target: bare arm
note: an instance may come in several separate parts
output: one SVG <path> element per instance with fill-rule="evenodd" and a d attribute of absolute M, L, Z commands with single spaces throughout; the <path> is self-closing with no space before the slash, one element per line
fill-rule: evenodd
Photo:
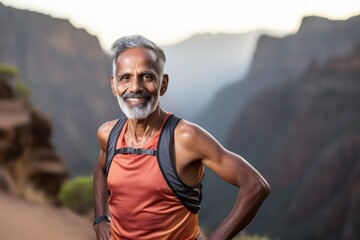
<path fill-rule="evenodd" d="M 221 161 L 218 166 L 211 166 L 211 162 L 209 167 L 216 167 L 212 170 L 221 177 L 239 188 L 239 190 L 233 209 L 222 223 L 212 234 L 209 239 L 213 240 L 218 239 L 231 239 L 249 224 L 256 214 L 261 205 L 270 192 L 270 187 L 263 177 L 241 157 L 225 150 L 222 154 Z M 220 167 L 219 170 L 215 168 Z"/>
<path fill-rule="evenodd" d="M 108 136 L 111 129 L 111 124 L 106 123 L 98 129 L 98 138 L 100 146 L 100 150 L 98 162 L 96 164 L 93 175 L 94 175 L 93 185 L 94 193 L 95 217 L 97 217 L 105 215 L 109 215 L 108 204 L 108 198 L 107 177 L 105 173 L 106 163 L 106 148 Z M 106 221 L 102 221 L 98 224 L 94 225 L 94 230 L 96 234 L 98 240 L 106 240 L 110 239 L 110 223 Z"/>
<path fill-rule="evenodd" d="M 222 240 L 230 239 L 247 226 L 256 214 L 262 203 L 268 195 L 270 191 L 270 187 L 264 178 L 244 159 L 240 156 L 229 151 L 224 148 L 209 134 L 204 130 L 197 126 L 185 121 L 179 124 L 179 128 L 176 140 L 180 146 L 178 149 L 182 149 L 185 158 L 199 160 L 223 179 L 239 188 L 239 192 L 232 210 L 226 218 L 210 236 L 208 240 Z"/>

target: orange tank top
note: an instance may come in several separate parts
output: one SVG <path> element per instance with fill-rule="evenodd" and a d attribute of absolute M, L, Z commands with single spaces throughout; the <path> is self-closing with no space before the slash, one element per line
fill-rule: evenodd
<path fill-rule="evenodd" d="M 183 204 L 170 188 L 163 176 L 157 161 L 156 156 L 152 155 L 120 154 L 114 156 L 111 167 L 109 171 L 107 181 L 110 194 L 109 199 L 109 207 L 111 218 L 111 240 L 191 240 L 196 239 L 199 235 L 198 214 L 190 212 Z M 150 141 L 141 148 L 156 149 L 161 131 L 161 128 Z M 124 139 L 124 135 L 128 126 L 126 122 L 117 140 L 117 148 L 128 147 Z"/>

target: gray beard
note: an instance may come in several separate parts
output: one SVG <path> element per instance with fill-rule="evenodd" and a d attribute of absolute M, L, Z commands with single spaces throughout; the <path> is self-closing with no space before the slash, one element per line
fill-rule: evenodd
<path fill-rule="evenodd" d="M 135 119 L 140 120 L 145 119 L 152 113 L 153 113 L 158 105 L 159 101 L 159 97 L 155 97 L 151 96 L 149 101 L 141 105 L 131 106 L 130 107 L 127 103 L 121 96 L 117 95 L 117 100 L 120 107 L 120 108 L 125 115 L 128 119 Z"/>

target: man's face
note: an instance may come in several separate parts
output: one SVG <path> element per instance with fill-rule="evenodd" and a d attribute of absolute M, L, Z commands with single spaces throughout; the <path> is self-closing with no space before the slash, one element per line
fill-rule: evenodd
<path fill-rule="evenodd" d="M 159 104 L 159 96 L 164 93 L 161 89 L 161 80 L 159 74 L 156 70 L 156 66 L 155 62 L 156 56 L 151 50 L 144 48 L 134 48 L 123 51 L 119 56 L 116 62 L 116 72 L 112 79 L 112 89 L 114 94 L 117 98 L 121 109 L 128 118 L 133 119 L 145 119 L 152 113 L 155 111 Z"/>

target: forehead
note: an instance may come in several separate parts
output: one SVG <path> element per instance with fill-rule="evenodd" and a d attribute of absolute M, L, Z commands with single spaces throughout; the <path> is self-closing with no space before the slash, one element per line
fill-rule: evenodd
<path fill-rule="evenodd" d="M 138 47 L 136 48 L 131 48 L 124 51 L 120 53 L 117 59 L 116 63 L 117 67 L 122 68 L 123 68 L 142 65 L 142 66 L 151 67 L 155 67 L 156 56 L 154 52 L 151 50 L 146 48 Z"/>

